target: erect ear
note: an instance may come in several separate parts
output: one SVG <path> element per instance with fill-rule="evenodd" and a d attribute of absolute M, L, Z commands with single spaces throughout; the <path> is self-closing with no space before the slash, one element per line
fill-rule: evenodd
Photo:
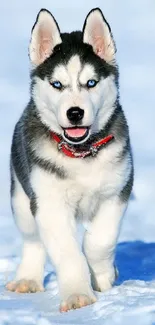
<path fill-rule="evenodd" d="M 62 42 L 60 35 L 60 31 L 57 23 L 51 13 L 45 9 L 41 9 L 41 10 L 38 14 L 36 21 L 32 29 L 31 39 L 29 47 L 29 53 L 30 59 L 33 64 L 38 65 L 42 63 L 52 54 L 54 47 Z"/>
<path fill-rule="evenodd" d="M 116 50 L 111 31 L 109 24 L 108 24 L 103 15 L 101 9 L 97 8 L 89 12 L 89 13 L 86 18 L 83 29 L 83 42 L 86 43 L 90 44 L 93 48 L 94 52 L 102 59 L 111 64 L 115 64 L 115 56 Z"/>

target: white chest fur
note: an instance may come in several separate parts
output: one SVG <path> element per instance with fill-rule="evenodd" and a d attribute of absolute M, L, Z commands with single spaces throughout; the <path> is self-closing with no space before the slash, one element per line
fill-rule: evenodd
<path fill-rule="evenodd" d="M 59 169 L 63 168 L 66 173 L 66 178 L 61 179 L 55 174 L 50 174 L 39 168 L 35 168 L 32 173 L 33 185 L 34 190 L 38 193 L 39 187 L 42 193 L 47 193 L 47 197 L 55 188 L 55 193 L 58 192 L 69 204 L 77 206 L 77 213 L 81 215 L 85 218 L 85 215 L 90 218 L 97 206 L 99 201 L 119 194 L 121 190 L 124 186 L 130 172 L 130 165 L 127 157 L 120 162 L 117 157 L 120 150 L 120 144 L 117 143 L 111 144 L 99 152 L 95 158 L 91 159 L 71 158 L 61 155 L 49 141 L 45 140 L 44 142 L 37 146 L 37 153 L 40 157 L 54 163 Z"/>

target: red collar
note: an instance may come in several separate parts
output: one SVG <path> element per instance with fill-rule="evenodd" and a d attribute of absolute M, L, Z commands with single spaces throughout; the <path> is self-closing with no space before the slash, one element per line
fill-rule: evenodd
<path fill-rule="evenodd" d="M 94 143 L 90 146 L 89 150 L 83 151 L 79 151 L 72 147 L 63 140 L 55 133 L 51 131 L 50 133 L 52 138 L 58 143 L 58 149 L 62 151 L 66 156 L 73 158 L 84 158 L 90 156 L 90 155 L 95 156 L 98 152 L 101 147 L 104 146 L 112 140 L 114 139 L 114 136 L 111 134 L 104 138 Z"/>

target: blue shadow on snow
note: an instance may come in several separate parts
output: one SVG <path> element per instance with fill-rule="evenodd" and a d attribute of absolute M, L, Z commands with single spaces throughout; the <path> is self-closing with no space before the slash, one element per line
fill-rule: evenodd
<path fill-rule="evenodd" d="M 119 277 L 117 281 L 116 280 L 116 285 L 118 285 L 127 280 L 141 280 L 148 281 L 155 280 L 155 243 L 146 243 L 139 241 L 134 241 L 132 242 L 124 242 L 117 245 L 116 253 L 116 257 L 115 261 L 119 271 Z"/>

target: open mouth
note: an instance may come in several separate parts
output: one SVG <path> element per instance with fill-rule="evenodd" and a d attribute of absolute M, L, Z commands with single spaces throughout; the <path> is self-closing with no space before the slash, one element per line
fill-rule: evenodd
<path fill-rule="evenodd" d="M 64 131 L 64 138 L 65 136 L 66 140 L 68 140 L 73 143 L 79 143 L 85 141 L 89 134 L 89 128 L 87 127 L 74 127 L 72 128 L 65 128 Z"/>

